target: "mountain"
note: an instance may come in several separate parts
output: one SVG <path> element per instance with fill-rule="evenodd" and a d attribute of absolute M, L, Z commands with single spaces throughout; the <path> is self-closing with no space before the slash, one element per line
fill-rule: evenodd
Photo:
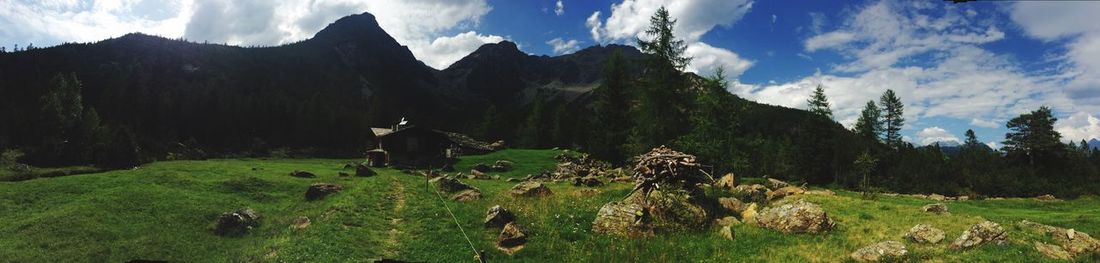
<path fill-rule="evenodd" d="M 506 41 L 484 45 L 441 71 L 427 66 L 380 27 L 373 16 L 366 13 L 339 19 L 325 27 L 312 38 L 282 46 L 250 48 L 176 40 L 134 33 L 93 43 L 69 44 L 11 53 L 0 53 L 0 124 L 0 148 L 23 148 L 32 156 L 79 144 L 80 126 L 119 134 L 106 144 L 119 145 L 112 140 L 132 141 L 140 155 L 155 159 L 268 154 L 290 150 L 316 156 L 359 156 L 371 139 L 370 127 L 390 126 L 403 117 L 419 125 L 465 133 L 486 141 L 504 140 L 517 147 L 579 147 L 588 142 L 594 91 L 602 82 L 606 60 L 617 51 L 628 60 L 627 72 L 637 80 L 648 57 L 634 47 L 619 45 L 593 46 L 562 56 L 537 56 L 524 53 L 514 43 Z M 766 105 L 731 96 L 739 111 L 734 113 L 742 124 L 737 132 L 747 159 L 764 164 L 799 157 L 798 165 L 821 169 L 791 169 L 792 163 L 760 165 L 762 170 L 747 173 L 761 175 L 780 168 L 789 173 L 814 173 L 815 178 L 835 175 L 829 164 L 849 164 L 857 152 L 855 137 L 836 122 L 796 109 Z M 81 83 L 82 106 L 62 115 L 50 114 L 43 101 L 70 78 Z M 102 151 L 90 150 L 80 156 L 43 158 L 38 160 L 62 160 L 50 165 L 77 164 Z M 631 83 L 628 93 L 636 92 L 642 83 Z M 687 79 L 701 79 L 692 73 L 683 73 Z M 810 154 L 828 150 L 830 155 Z M 77 119 L 94 123 L 77 124 Z M 87 118 L 63 117 L 93 115 Z"/>
<path fill-rule="evenodd" d="M 1094 138 L 1088 141 L 1087 144 L 1089 147 L 1089 149 L 1098 150 L 1100 150 L 1100 140 Z"/>

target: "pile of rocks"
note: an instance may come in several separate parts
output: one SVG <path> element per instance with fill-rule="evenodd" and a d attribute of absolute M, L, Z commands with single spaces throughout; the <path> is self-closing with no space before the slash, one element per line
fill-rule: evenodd
<path fill-rule="evenodd" d="M 603 176 L 603 173 L 610 168 L 610 164 L 596 159 L 587 154 L 581 153 L 565 152 L 554 157 L 558 163 L 555 170 L 552 174 L 552 178 L 557 179 L 567 179 L 576 177 L 599 176 Z"/>
<path fill-rule="evenodd" d="M 1017 224 L 1022 229 L 1039 232 L 1054 241 L 1057 245 L 1048 244 L 1041 241 L 1035 241 L 1034 245 L 1037 251 L 1050 258 L 1064 260 L 1071 260 L 1077 257 L 1092 254 L 1100 256 L 1100 241 L 1090 236 L 1089 234 L 1072 229 L 1068 229 L 1041 224 L 1025 220 Z"/>
<path fill-rule="evenodd" d="M 527 241 L 528 231 L 517 223 L 515 215 L 507 209 L 497 205 L 488 209 L 484 222 L 485 227 L 491 229 L 498 228 L 502 229 L 498 237 L 496 244 L 497 248 L 506 254 L 511 255 L 523 249 Z"/>

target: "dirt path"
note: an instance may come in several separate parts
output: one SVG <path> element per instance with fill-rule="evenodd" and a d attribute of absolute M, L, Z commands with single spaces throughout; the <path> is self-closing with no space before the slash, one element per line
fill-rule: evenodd
<path fill-rule="evenodd" d="M 384 242 L 384 248 L 383 253 L 386 258 L 392 258 L 396 256 L 400 244 L 401 224 L 402 220 L 401 217 L 406 206 L 405 187 L 397 178 L 391 178 L 391 183 L 393 191 L 391 192 L 393 204 L 392 218 L 390 220 L 390 229 L 388 232 L 387 238 Z"/>

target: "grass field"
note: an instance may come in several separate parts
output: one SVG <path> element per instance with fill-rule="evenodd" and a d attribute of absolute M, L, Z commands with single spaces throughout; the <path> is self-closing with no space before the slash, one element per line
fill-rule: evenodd
<path fill-rule="evenodd" d="M 133 259 L 167 260 L 181 262 L 360 262 L 383 258 L 435 262 L 471 262 L 474 254 L 435 193 L 427 188 L 424 178 L 382 168 L 376 177 L 337 177 L 344 164 L 353 160 L 309 159 L 226 159 L 218 160 L 157 162 L 138 169 L 14 182 L 0 182 L 0 262 L 120 262 Z M 619 200 L 629 192 L 631 185 L 611 183 L 592 196 L 566 183 L 549 183 L 553 196 L 536 199 L 516 199 L 506 193 L 513 184 L 502 180 L 463 180 L 485 192 L 481 200 L 465 203 L 446 201 L 478 249 L 486 251 L 491 261 L 566 262 L 675 262 L 683 261 L 742 262 L 845 262 L 849 253 L 868 244 L 888 240 L 902 241 L 910 249 L 910 261 L 953 262 L 1046 262 L 1014 224 L 1024 219 L 1100 235 L 1100 200 L 1093 198 L 1044 203 L 1026 199 L 949 202 L 950 215 L 932 215 L 918 210 L 930 201 L 903 197 L 883 197 L 873 201 L 860 199 L 858 194 L 839 190 L 836 196 L 807 195 L 798 197 L 821 205 L 839 225 L 834 231 L 819 235 L 787 235 L 745 224 L 734 226 L 736 238 L 732 241 L 720 238 L 714 229 L 658 236 L 650 239 L 626 239 L 593 234 L 590 227 L 597 210 L 608 201 Z M 526 248 L 512 256 L 502 254 L 493 247 L 498 231 L 481 227 L 486 209 L 498 204 L 512 210 L 531 234 Z M 516 169 L 500 176 L 520 177 L 554 167 L 554 150 L 506 150 L 489 155 L 469 157 L 455 167 L 466 172 L 474 163 L 507 159 L 516 162 Z M 947 250 L 947 246 L 961 231 L 985 218 L 1000 223 L 1009 231 L 1009 245 L 984 247 L 963 252 Z M 218 214 L 250 206 L 262 215 L 262 225 L 244 237 L 230 238 L 214 236 L 211 231 Z M 917 223 L 929 223 L 947 232 L 947 241 L 936 245 L 921 245 L 902 240 L 902 235 Z M 304 201 L 303 194 L 310 183 L 327 182 L 344 185 L 344 191 L 317 201 Z M 313 223 L 303 231 L 290 228 L 292 219 L 307 215 Z M 292 170 L 306 170 L 317 174 L 318 178 L 306 179 L 287 176 Z M 1081 261 L 1100 260 L 1094 256 Z"/>

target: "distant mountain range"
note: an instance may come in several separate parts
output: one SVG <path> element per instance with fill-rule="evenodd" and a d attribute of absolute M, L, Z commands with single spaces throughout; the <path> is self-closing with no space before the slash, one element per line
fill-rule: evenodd
<path fill-rule="evenodd" d="M 1100 150 L 1100 140 L 1096 139 L 1092 139 L 1088 141 L 1087 144 L 1089 147 L 1089 149 Z"/>
<path fill-rule="evenodd" d="M 73 73 L 82 84 L 83 101 L 86 109 L 95 109 L 105 125 L 132 128 L 149 151 L 170 152 L 175 145 L 201 146 L 229 151 L 259 147 L 340 148 L 350 151 L 361 150 L 371 127 L 386 127 L 404 117 L 417 124 L 467 133 L 484 140 L 513 139 L 537 106 L 556 122 L 545 128 L 557 130 L 559 134 L 584 129 L 585 114 L 591 107 L 591 91 L 601 84 L 606 62 L 613 52 L 622 52 L 630 62 L 627 71 L 640 76 L 645 55 L 634 47 L 621 45 L 592 46 L 564 56 L 535 56 L 521 52 L 515 43 L 506 41 L 484 45 L 441 71 L 427 66 L 380 27 L 372 14 L 366 13 L 341 18 L 317 33 L 313 38 L 282 46 L 253 48 L 188 42 L 136 33 L 92 43 L 63 45 L 11 53 L 0 53 L 0 124 L 0 147 L 36 141 L 38 119 L 25 117 L 40 110 L 39 100 L 57 75 Z M 748 130 L 765 138 L 778 138 L 805 133 L 793 127 L 814 116 L 801 110 L 760 104 L 738 98 Z M 576 136 L 555 140 L 556 145 L 572 145 Z M 850 133 L 835 122 L 827 128 L 842 134 Z"/>

